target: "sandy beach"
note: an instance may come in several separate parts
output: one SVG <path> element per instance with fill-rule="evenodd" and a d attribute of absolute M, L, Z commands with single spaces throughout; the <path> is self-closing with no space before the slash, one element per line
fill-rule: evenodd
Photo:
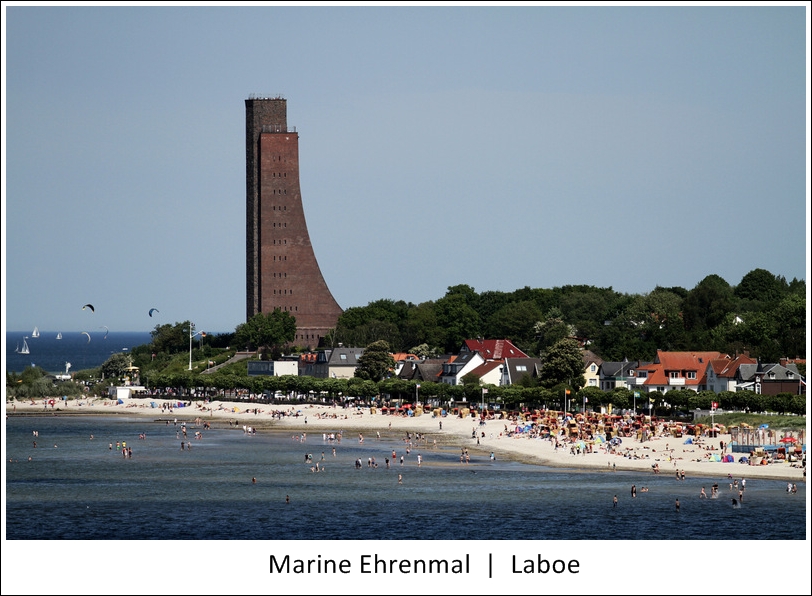
<path fill-rule="evenodd" d="M 493 453 L 497 459 L 510 459 L 533 464 L 607 472 L 631 470 L 654 474 L 655 465 L 662 475 L 676 475 L 678 469 L 687 475 L 726 479 L 729 474 L 736 478 L 765 478 L 795 482 L 805 480 L 804 468 L 785 462 L 762 465 L 749 465 L 737 463 L 741 453 L 733 453 L 734 463 L 712 461 L 711 454 L 721 454 L 720 441 L 727 445 L 731 440 L 730 434 L 719 434 L 713 438 L 700 437 L 696 443 L 686 444 L 683 437 L 653 436 L 642 442 L 632 437 L 627 438 L 610 453 L 605 443 L 592 444 L 590 452 L 573 453 L 568 443 L 557 448 L 551 440 L 528 437 L 526 433 L 507 433 L 516 429 L 517 423 L 501 419 L 486 420 L 483 425 L 478 418 L 454 416 L 436 416 L 429 412 L 411 416 L 385 414 L 366 408 L 347 408 L 317 405 L 283 405 L 230 401 L 195 402 L 186 407 L 161 408 L 170 402 L 147 398 L 127 398 L 121 403 L 111 399 L 55 400 L 13 401 L 6 404 L 7 416 L 40 415 L 121 415 L 146 417 L 155 420 L 204 421 L 217 428 L 250 426 L 258 431 L 273 430 L 316 435 L 341 432 L 345 441 L 375 440 L 379 436 L 388 439 L 404 437 L 407 432 L 423 434 L 426 444 L 450 445 L 485 454 Z"/>

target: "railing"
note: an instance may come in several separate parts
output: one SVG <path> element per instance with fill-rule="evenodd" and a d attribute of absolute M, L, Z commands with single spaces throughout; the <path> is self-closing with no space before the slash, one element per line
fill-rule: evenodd
<path fill-rule="evenodd" d="M 275 125 L 264 125 L 260 128 L 262 133 L 296 133 L 296 127 L 285 127 L 281 125 Z"/>

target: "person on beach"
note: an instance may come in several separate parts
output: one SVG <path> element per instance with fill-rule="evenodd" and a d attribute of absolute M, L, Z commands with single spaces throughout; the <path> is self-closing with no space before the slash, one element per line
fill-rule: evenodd
<path fill-rule="evenodd" d="M 286 504 L 289 504 L 290 503 L 290 499 L 289 495 L 286 495 Z"/>
<path fill-rule="evenodd" d="M 617 495 L 614 495 L 613 500 L 613 508 L 616 508 L 618 503 L 618 500 Z"/>
<path fill-rule="evenodd" d="M 700 496 L 700 498 L 707 498 L 706 491 L 705 493 L 705 489 L 704 485 L 701 489 Z"/>
<path fill-rule="evenodd" d="M 402 474 L 399 474 L 398 477 L 398 484 L 402 484 Z"/>
<path fill-rule="evenodd" d="M 636 491 L 637 493 L 636 485 L 633 484 L 631 487 L 631 495 L 634 499 L 636 496 Z"/>
<path fill-rule="evenodd" d="M 680 502 L 678 498 L 677 498 L 675 503 L 676 511 L 679 512 L 680 510 Z"/>

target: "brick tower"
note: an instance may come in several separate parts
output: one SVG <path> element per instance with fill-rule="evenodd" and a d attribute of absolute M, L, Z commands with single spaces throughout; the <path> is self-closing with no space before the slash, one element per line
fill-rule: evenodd
<path fill-rule="evenodd" d="M 303 210 L 299 180 L 298 133 L 287 126 L 286 100 L 280 97 L 246 99 L 247 279 L 247 318 L 279 308 L 295 317 L 297 325 L 295 345 L 316 347 L 327 332 L 335 327 L 342 310 L 333 297 L 323 278 L 311 244 Z"/>

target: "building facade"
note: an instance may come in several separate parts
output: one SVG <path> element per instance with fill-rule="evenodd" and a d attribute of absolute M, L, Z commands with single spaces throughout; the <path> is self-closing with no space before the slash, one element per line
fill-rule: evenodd
<path fill-rule="evenodd" d="M 295 345 L 317 347 L 326 333 L 335 327 L 342 310 L 333 297 L 322 275 L 311 244 L 303 209 L 299 178 L 299 137 L 295 129 L 287 126 L 286 99 L 278 97 L 245 99 L 246 119 L 246 175 L 247 269 L 246 274 L 247 320 L 259 313 L 271 313 L 277 308 L 295 317 L 297 326 Z"/>

